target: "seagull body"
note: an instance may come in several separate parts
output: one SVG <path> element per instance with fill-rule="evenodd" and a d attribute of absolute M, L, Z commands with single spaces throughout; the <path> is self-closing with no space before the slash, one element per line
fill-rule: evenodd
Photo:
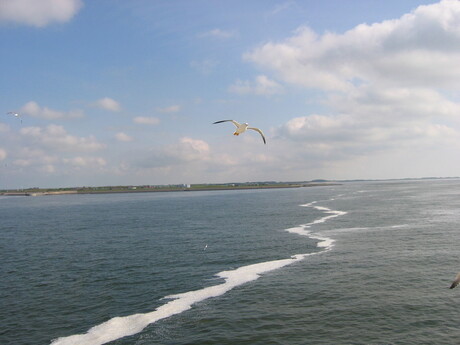
<path fill-rule="evenodd" d="M 258 132 L 261 136 L 264 142 L 264 144 L 266 144 L 266 140 L 264 135 L 262 131 L 258 128 L 253 127 L 249 127 L 248 123 L 245 123 L 241 124 L 234 120 L 220 120 L 222 121 L 217 121 L 212 124 L 216 124 L 224 122 L 231 122 L 236 126 L 236 130 L 233 134 L 237 136 L 243 133 L 248 129 L 250 129 Z"/>
<path fill-rule="evenodd" d="M 460 273 L 458 273 L 455 278 L 455 279 L 452 283 L 450 287 L 450 289 L 452 289 L 456 287 L 458 284 L 459 286 L 460 280 Z"/>

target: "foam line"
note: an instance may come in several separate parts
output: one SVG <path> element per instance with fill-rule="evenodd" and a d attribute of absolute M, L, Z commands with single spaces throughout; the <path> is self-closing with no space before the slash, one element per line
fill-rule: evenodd
<path fill-rule="evenodd" d="M 300 225 L 297 227 L 286 229 L 287 232 L 309 237 L 313 239 L 318 239 L 320 242 L 317 243 L 317 247 L 322 248 L 326 250 L 331 250 L 335 242 L 332 238 L 320 236 L 319 234 L 313 234 L 309 229 L 314 225 L 318 224 L 323 223 L 332 218 L 347 214 L 347 212 L 342 211 L 332 210 L 326 207 L 322 206 L 314 206 L 318 202 L 316 201 L 305 204 L 299 206 L 304 207 L 312 207 L 329 215 L 325 216 L 306 224 Z"/>
<path fill-rule="evenodd" d="M 238 286 L 257 279 L 261 276 L 260 275 L 304 259 L 304 258 L 313 254 L 301 254 L 293 256 L 289 259 L 285 259 L 259 263 L 241 267 L 234 270 L 223 271 L 217 274 L 217 277 L 224 279 L 224 283 L 189 292 L 164 297 L 172 300 L 159 307 L 154 311 L 148 313 L 131 315 L 123 317 L 115 317 L 107 321 L 89 329 L 87 333 L 58 338 L 50 344 L 55 345 L 99 345 L 141 332 L 146 326 L 157 321 L 183 312 L 191 308 L 192 305 L 210 298 L 219 296 Z"/>
<path fill-rule="evenodd" d="M 318 206 L 314 206 L 316 201 L 300 206 L 307 207 L 312 207 L 318 210 L 322 211 L 328 215 L 312 222 L 294 228 L 286 229 L 286 231 L 319 240 L 316 247 L 323 248 L 321 252 L 294 255 L 291 258 L 259 263 L 243 266 L 233 270 L 222 271 L 215 276 L 224 279 L 223 283 L 188 292 L 166 296 L 165 299 L 171 299 L 170 301 L 151 312 L 120 317 L 115 317 L 105 322 L 90 328 L 87 333 L 58 338 L 52 341 L 51 345 L 101 345 L 121 338 L 139 333 L 147 326 L 158 321 L 183 312 L 190 309 L 193 305 L 204 300 L 222 295 L 236 287 L 259 278 L 263 274 L 283 267 L 302 260 L 308 256 L 318 254 L 328 250 L 332 249 L 334 243 L 333 239 L 316 234 L 312 234 L 309 228 L 313 225 L 324 222 L 331 218 L 346 214 L 346 212 L 332 210 L 326 207 Z"/>
<path fill-rule="evenodd" d="M 327 233 L 338 234 L 352 232 L 361 231 L 359 232 L 364 232 L 384 230 L 396 230 L 406 228 L 410 226 L 409 224 L 398 224 L 396 225 L 381 226 L 371 227 L 361 227 L 341 228 L 329 229 Z"/>

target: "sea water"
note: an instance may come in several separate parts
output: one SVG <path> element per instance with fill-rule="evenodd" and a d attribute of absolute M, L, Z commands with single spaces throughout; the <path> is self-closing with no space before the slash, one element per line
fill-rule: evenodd
<path fill-rule="evenodd" d="M 12 197 L 0 197 L 0 344 L 350 344 L 457 344 L 460 334 L 457 313 L 460 291 L 447 289 L 460 268 L 457 246 L 460 240 L 460 180 L 424 180 L 419 181 L 358 182 L 324 187 L 266 190 Z"/>

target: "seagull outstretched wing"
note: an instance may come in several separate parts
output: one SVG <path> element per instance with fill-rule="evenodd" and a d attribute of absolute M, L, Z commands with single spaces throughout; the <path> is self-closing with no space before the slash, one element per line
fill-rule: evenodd
<path fill-rule="evenodd" d="M 266 140 L 264 135 L 262 131 L 259 128 L 251 127 L 246 128 L 249 129 L 256 131 L 261 135 L 264 142 L 264 144 L 266 144 Z"/>
<path fill-rule="evenodd" d="M 458 284 L 459 286 L 460 280 L 460 273 L 458 273 L 451 285 L 450 288 L 451 289 L 455 288 Z"/>
<path fill-rule="evenodd" d="M 248 127 L 248 123 L 245 123 L 241 124 L 234 120 L 229 120 L 231 119 L 227 120 L 223 120 L 217 121 L 212 124 L 215 124 L 225 122 L 231 122 L 235 125 L 237 129 L 234 134 L 235 135 L 239 135 L 243 133 L 248 129 L 250 129 L 256 131 L 261 135 L 264 142 L 264 144 L 266 144 L 266 140 L 264 135 L 262 131 L 258 128 L 252 127 Z"/>
<path fill-rule="evenodd" d="M 232 122 L 238 129 L 241 125 L 241 124 L 234 120 L 219 120 L 221 121 L 217 121 L 212 124 L 216 124 L 226 122 Z"/>

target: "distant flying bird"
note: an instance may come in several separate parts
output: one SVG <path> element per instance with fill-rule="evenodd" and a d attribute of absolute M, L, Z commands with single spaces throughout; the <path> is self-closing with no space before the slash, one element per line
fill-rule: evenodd
<path fill-rule="evenodd" d="M 6 114 L 14 116 L 18 118 L 20 117 L 20 114 L 15 112 L 9 112 Z M 21 118 L 21 122 L 22 124 L 22 120 Z"/>
<path fill-rule="evenodd" d="M 206 250 L 208 246 L 207 244 L 206 244 L 203 250 Z"/>
<path fill-rule="evenodd" d="M 266 144 L 266 140 L 264 135 L 262 131 L 258 128 L 253 127 L 249 127 L 248 123 L 245 123 L 241 124 L 234 120 L 220 120 L 222 121 L 217 121 L 212 124 L 216 124 L 224 122 L 231 122 L 235 125 L 237 129 L 236 130 L 233 134 L 237 136 L 242 133 L 243 133 L 248 129 L 250 129 L 256 131 L 261 135 L 264 142 L 264 144 Z"/>
<path fill-rule="evenodd" d="M 455 278 L 455 279 L 452 283 L 450 287 L 450 289 L 452 289 L 456 287 L 458 284 L 459 286 L 460 280 L 460 273 L 458 273 Z"/>

